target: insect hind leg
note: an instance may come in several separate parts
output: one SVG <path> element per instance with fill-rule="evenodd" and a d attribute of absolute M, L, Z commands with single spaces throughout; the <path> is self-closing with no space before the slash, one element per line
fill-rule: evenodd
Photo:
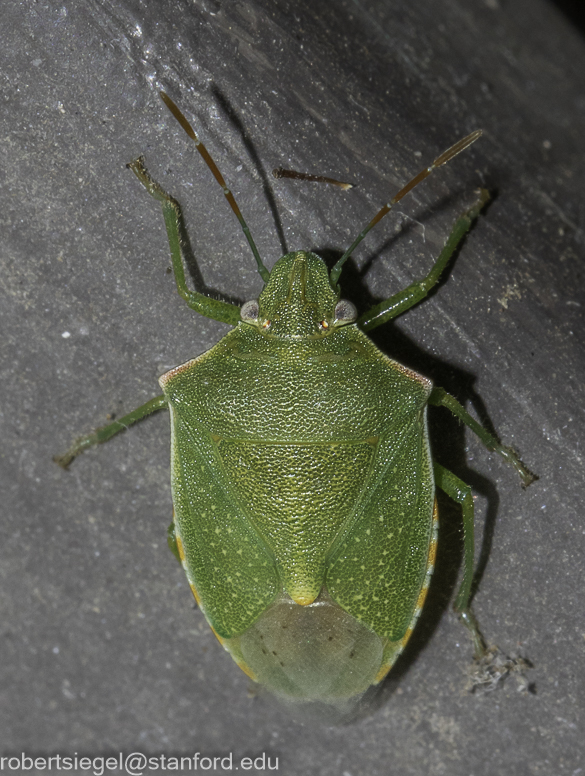
<path fill-rule="evenodd" d="M 474 556 L 474 507 L 471 487 L 464 482 L 451 472 L 435 462 L 434 471 L 436 485 L 451 498 L 461 506 L 462 511 L 464 538 L 464 568 L 463 577 L 454 606 L 455 610 L 459 615 L 462 622 L 471 634 L 474 646 L 474 658 L 479 659 L 487 652 L 487 647 L 476 620 L 470 608 L 471 587 L 473 578 Z"/>

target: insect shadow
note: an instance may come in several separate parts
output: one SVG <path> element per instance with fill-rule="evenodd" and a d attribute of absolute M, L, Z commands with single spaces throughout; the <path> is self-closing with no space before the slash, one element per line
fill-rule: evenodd
<path fill-rule="evenodd" d="M 279 210 L 271 183 L 273 175 L 269 176 L 252 140 L 246 131 L 237 112 L 223 93 L 214 85 L 211 90 L 216 99 L 218 104 L 228 120 L 237 131 L 260 178 L 260 183 L 264 196 L 272 217 L 280 246 L 282 256 L 287 253 L 286 240 Z"/>

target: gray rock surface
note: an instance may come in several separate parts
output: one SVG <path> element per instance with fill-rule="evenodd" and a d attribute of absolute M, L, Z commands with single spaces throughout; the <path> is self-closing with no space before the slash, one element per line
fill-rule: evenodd
<path fill-rule="evenodd" d="M 562 16 L 543 0 L 343 0 L 222 2 L 207 0 L 156 2 L 83 0 L 74 4 L 3 4 L 3 23 L 9 31 L 0 50 L 2 159 L 0 197 L 1 433 L 0 754 L 146 754 L 226 756 L 278 756 L 281 774 L 577 776 L 584 766 L 583 496 L 585 139 L 585 45 Z M 345 728 L 295 720 L 269 698 L 249 693 L 249 682 L 219 646 L 194 605 L 183 573 L 165 545 L 170 513 L 168 419 L 161 413 L 61 471 L 50 459 L 76 436 L 158 394 L 157 375 L 212 346 L 226 329 L 191 312 L 175 293 L 161 213 L 124 165 L 143 152 L 154 176 L 183 203 L 200 278 L 211 292 L 242 301 L 256 297 L 261 287 L 250 252 L 220 192 L 195 150 L 155 95 L 157 86 L 166 88 L 192 120 L 227 178 L 269 267 L 284 250 L 309 248 L 335 258 L 402 183 L 462 135 L 482 126 L 485 138 L 422 185 L 366 239 L 344 277 L 345 294 L 363 309 L 426 273 L 456 218 L 482 184 L 496 193 L 435 295 L 374 337 L 385 352 L 434 379 L 490 421 L 505 442 L 515 446 L 541 479 L 524 492 L 515 475 L 440 409 L 431 416 L 436 457 L 475 487 L 482 575 L 473 606 L 487 637 L 507 654 L 529 657 L 531 693 L 513 678 L 490 694 L 465 692 L 472 647 L 450 607 L 461 559 L 458 511 L 443 501 L 440 556 L 427 607 L 409 647 L 370 712 Z M 270 170 L 280 164 L 357 182 L 353 192 L 271 179 Z"/>

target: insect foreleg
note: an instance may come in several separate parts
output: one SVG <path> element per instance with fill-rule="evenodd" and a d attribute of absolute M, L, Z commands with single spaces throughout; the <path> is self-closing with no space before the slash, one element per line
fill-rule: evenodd
<path fill-rule="evenodd" d="M 144 165 L 144 157 L 140 157 L 127 165 L 134 173 L 150 195 L 161 203 L 170 247 L 172 264 L 178 292 L 188 305 L 192 309 L 206 317 L 236 326 L 240 319 L 240 308 L 236 305 L 212 298 L 198 292 L 191 291 L 187 286 L 183 264 L 183 256 L 181 235 L 184 230 L 182 226 L 183 219 L 179 203 L 166 192 L 162 188 L 150 175 Z"/>
<path fill-rule="evenodd" d="M 459 245 L 490 198 L 489 191 L 480 188 L 478 199 L 474 206 L 459 217 L 454 226 L 439 256 L 428 275 L 421 280 L 417 281 L 388 299 L 373 307 L 358 319 L 357 324 L 362 331 L 369 331 L 405 312 L 426 297 L 431 289 L 435 286 Z"/>

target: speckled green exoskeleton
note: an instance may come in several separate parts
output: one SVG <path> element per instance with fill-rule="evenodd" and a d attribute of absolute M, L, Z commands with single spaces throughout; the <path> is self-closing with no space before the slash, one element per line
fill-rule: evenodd
<path fill-rule="evenodd" d="M 486 649 L 469 607 L 474 551 L 474 518 L 471 488 L 432 459 L 427 430 L 427 405 L 444 406 L 476 433 L 485 446 L 514 466 L 526 486 L 533 477 L 515 454 L 479 425 L 451 395 L 380 352 L 365 334 L 420 302 L 432 288 L 489 196 L 482 190 L 475 205 L 458 219 L 430 274 L 358 317 L 352 303 L 340 300 L 338 282 L 343 264 L 367 232 L 414 186 L 477 139 L 479 130 L 458 142 L 412 180 L 374 218 L 330 271 L 318 255 L 300 250 L 281 257 L 270 272 L 264 266 L 240 210 L 217 167 L 183 115 L 166 94 L 160 96 L 193 140 L 239 219 L 265 284 L 259 298 L 240 307 L 188 290 L 183 269 L 179 204 L 150 177 L 141 158 L 128 165 L 149 193 L 162 204 L 178 291 L 190 307 L 204 316 L 233 325 L 234 329 L 210 350 L 160 377 L 163 394 L 114 422 L 78 440 L 58 462 L 65 467 L 85 448 L 105 441 L 156 410 L 169 409 L 171 420 L 171 469 L 174 515 L 168 542 L 182 564 L 198 604 L 221 643 L 249 676 L 281 697 L 334 704 L 354 698 L 382 680 L 406 644 L 424 603 L 434 565 L 438 526 L 436 486 L 462 506 L 464 534 L 464 573 L 454 606 L 473 637 L 477 657 Z"/>

